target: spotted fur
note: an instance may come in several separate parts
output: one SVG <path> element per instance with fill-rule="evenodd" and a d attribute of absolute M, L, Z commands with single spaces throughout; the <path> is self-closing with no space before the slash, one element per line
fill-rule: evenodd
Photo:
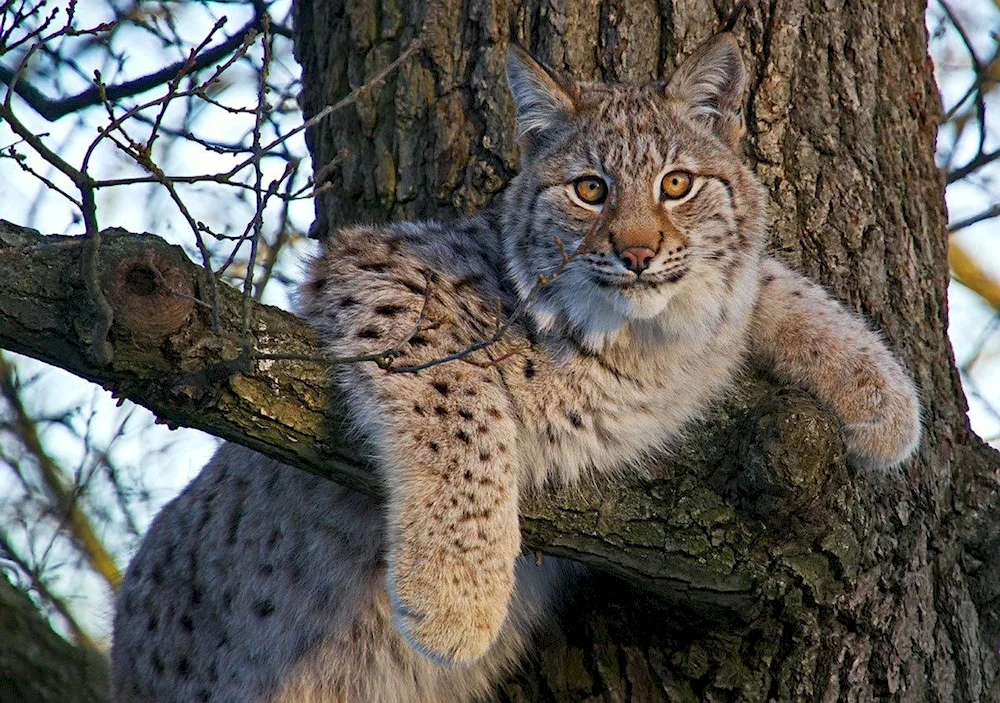
<path fill-rule="evenodd" d="M 626 472 L 669 446 L 683 428 L 728 388 L 748 357 L 761 357 L 780 376 L 816 392 L 842 417 L 852 456 L 866 465 L 891 467 L 907 459 L 920 437 L 914 385 L 874 332 L 820 289 L 764 254 L 766 200 L 762 186 L 737 154 L 744 73 L 735 41 L 725 34 L 698 50 L 669 83 L 637 86 L 578 83 L 554 76 L 517 49 L 508 56 L 508 75 L 518 112 L 523 167 L 495 208 L 464 220 L 350 228 L 337 232 L 302 289 L 303 308 L 332 356 L 396 351 L 396 370 L 467 351 L 517 311 L 522 311 L 499 341 L 463 358 L 410 373 L 392 373 L 373 364 L 338 365 L 334 372 L 356 428 L 372 452 L 390 496 L 384 512 L 360 495 L 232 446 L 225 447 L 182 496 L 161 512 L 130 568 L 119 599 L 113 665 L 118 700 L 359 701 L 449 701 L 481 697 L 513 666 L 575 572 L 566 562 L 546 559 L 540 567 L 522 558 L 516 506 L 520 493 L 551 481 L 572 482 L 586 472 Z M 580 177 L 599 178 L 609 191 L 603 203 L 584 202 L 575 186 Z M 661 195 L 665 175 L 689 174 L 691 189 L 677 197 Z"/>

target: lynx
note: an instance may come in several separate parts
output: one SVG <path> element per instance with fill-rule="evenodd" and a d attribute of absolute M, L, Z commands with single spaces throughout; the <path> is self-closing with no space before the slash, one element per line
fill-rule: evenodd
<path fill-rule="evenodd" d="M 114 690 L 117 700 L 312 701 L 454 701 L 481 698 L 515 665 L 579 571 L 565 560 L 522 558 L 518 521 L 518 495 L 549 482 L 572 482 L 586 472 L 622 472 L 671 446 L 684 426 L 724 393 L 750 357 L 768 363 L 778 377 L 810 390 L 838 413 L 853 461 L 878 470 L 896 466 L 912 455 L 920 437 L 919 408 L 915 386 L 876 333 L 811 282 L 764 254 L 767 196 L 752 170 L 739 158 L 744 71 L 735 39 L 723 33 L 697 50 L 666 84 L 621 85 L 575 82 L 556 76 L 516 48 L 508 53 L 508 79 L 515 103 L 522 168 L 497 205 L 464 220 L 347 228 L 336 233 L 302 289 L 302 307 L 333 357 L 397 350 L 391 371 L 373 364 L 338 364 L 333 371 L 358 433 L 368 444 L 389 496 L 384 507 L 357 493 L 231 445 L 224 447 L 191 485 L 159 515 L 131 565 L 119 597 L 113 657 Z"/>

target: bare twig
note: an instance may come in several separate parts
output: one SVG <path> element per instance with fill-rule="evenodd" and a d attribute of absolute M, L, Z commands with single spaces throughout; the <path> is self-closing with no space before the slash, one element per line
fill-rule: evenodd
<path fill-rule="evenodd" d="M 96 106 L 106 101 L 114 102 L 146 92 L 172 81 L 178 74 L 205 68 L 227 57 L 242 45 L 247 34 L 258 30 L 263 18 L 257 15 L 233 35 L 216 46 L 199 54 L 193 63 L 188 60 L 175 63 L 151 74 L 120 84 L 108 86 L 102 91 L 96 85 L 71 97 L 55 100 L 49 98 L 36 88 L 22 81 L 17 80 L 19 71 L 0 66 L 0 82 L 7 85 L 40 115 L 49 121 L 53 121 L 86 108 Z"/>
<path fill-rule="evenodd" d="M 21 443 L 34 459 L 49 497 L 58 512 L 59 518 L 69 530 L 81 553 L 96 573 L 102 577 L 113 589 L 121 582 L 121 574 L 115 562 L 98 537 L 89 520 L 77 503 L 76 497 L 65 486 L 61 468 L 47 453 L 37 433 L 35 425 L 21 401 L 12 368 L 4 357 L 0 356 L 0 392 L 11 411 L 14 425 Z"/>
<path fill-rule="evenodd" d="M 53 593 L 39 571 L 13 547 L 2 530 L 0 530 L 0 556 L 16 565 L 31 581 L 31 588 L 63 618 L 72 633 L 74 638 L 79 645 L 85 646 L 94 651 L 99 651 L 97 645 L 80 625 L 62 598 Z"/>
<path fill-rule="evenodd" d="M 996 203 L 983 211 L 960 221 L 949 223 L 948 228 L 948 233 L 953 233 L 983 221 L 1000 216 L 1000 203 Z"/>

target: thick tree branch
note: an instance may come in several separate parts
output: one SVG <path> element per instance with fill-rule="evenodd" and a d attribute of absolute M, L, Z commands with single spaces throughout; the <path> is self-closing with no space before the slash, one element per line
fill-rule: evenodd
<path fill-rule="evenodd" d="M 0 222 L 0 263 L 19 274 L 0 278 L 0 346 L 61 367 L 147 407 L 168 423 L 195 427 L 376 496 L 379 484 L 343 432 L 343 416 L 328 393 L 327 368 L 311 360 L 255 359 L 249 351 L 309 358 L 318 354 L 314 335 L 302 320 L 278 309 L 253 303 L 248 339 L 242 332 L 239 291 L 220 285 L 221 329 L 213 333 L 206 307 L 196 304 L 205 274 L 177 248 L 154 236 L 111 230 L 103 232 L 100 281 L 115 314 L 109 340 L 114 345 L 113 363 L 98 367 L 87 354 L 93 309 L 79 273 L 83 239 L 45 235 Z M 522 504 L 522 525 L 527 545 L 541 552 L 569 556 L 619 575 L 666 600 L 715 619 L 731 622 L 753 615 L 761 575 L 775 569 L 775 544 L 760 538 L 765 525 L 795 526 L 799 515 L 808 509 L 812 535 L 823 521 L 817 513 L 843 482 L 843 449 L 838 427 L 823 407 L 805 393 L 779 390 L 762 377 L 746 378 L 670 460 L 655 465 L 651 482 L 616 480 L 613 489 L 599 481 L 557 493 L 529 496 Z M 781 530 L 781 555 L 813 549 L 790 529 Z"/>

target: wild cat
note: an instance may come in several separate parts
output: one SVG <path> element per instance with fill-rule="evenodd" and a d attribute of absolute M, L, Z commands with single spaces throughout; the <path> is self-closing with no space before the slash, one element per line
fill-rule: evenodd
<path fill-rule="evenodd" d="M 310 701 L 457 701 L 483 697 L 515 664 L 576 571 L 564 562 L 522 560 L 517 510 L 519 493 L 549 481 L 572 481 L 585 472 L 619 471 L 669 446 L 683 426 L 723 393 L 751 355 L 770 364 L 776 375 L 816 393 L 840 416 L 853 460 L 872 467 L 891 467 L 909 458 L 920 438 L 919 405 L 913 383 L 876 334 L 817 286 L 764 254 L 766 197 L 761 184 L 739 156 L 744 71 L 735 39 L 724 33 L 699 48 L 666 83 L 627 85 L 575 82 L 554 75 L 516 48 L 508 52 L 508 69 L 523 165 L 497 206 L 465 220 L 348 228 L 335 233 L 302 290 L 304 310 L 333 357 L 397 350 L 391 371 L 372 364 L 344 364 L 334 370 L 356 427 L 372 446 L 389 497 L 384 507 L 359 494 L 232 445 L 224 446 L 194 482 L 158 516 L 129 569 L 117 603 L 112 683 L 117 700 Z M 496 342 L 482 345 L 507 320 L 508 327 Z M 411 369 L 455 354 L 461 359 Z"/>

